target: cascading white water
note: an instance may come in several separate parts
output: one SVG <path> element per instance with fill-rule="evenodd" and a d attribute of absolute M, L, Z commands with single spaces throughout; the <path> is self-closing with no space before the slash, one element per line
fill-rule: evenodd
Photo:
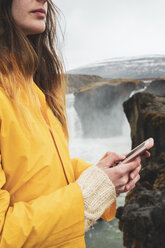
<path fill-rule="evenodd" d="M 73 139 L 74 138 L 82 137 L 83 134 L 80 121 L 76 111 L 75 110 L 74 105 L 73 107 L 74 102 L 74 98 L 75 98 L 73 94 L 72 93 L 67 95 L 66 96 L 66 103 L 68 119 L 68 126 L 70 137 L 71 138 Z"/>
<path fill-rule="evenodd" d="M 143 80 L 142 82 L 145 84 L 143 88 L 136 90 L 132 91 L 129 97 L 130 98 L 135 94 L 139 92 L 142 92 L 146 90 L 149 85 L 152 81 L 153 80 Z"/>
<path fill-rule="evenodd" d="M 95 163 L 108 151 L 112 151 L 121 154 L 127 152 L 131 149 L 130 128 L 125 116 L 125 122 L 121 126 L 123 133 L 123 135 L 115 137 L 101 138 L 83 138 L 83 133 L 81 128 L 81 124 L 78 116 L 73 106 L 74 102 L 74 94 L 70 94 L 66 96 L 68 120 L 69 124 L 70 141 L 69 145 L 71 157 L 80 157 L 89 162 Z M 118 228 L 117 219 L 115 219 L 109 223 L 102 221 L 97 222 L 91 230 L 87 232 L 86 237 L 87 248 L 106 248 L 108 247 L 119 248 L 123 247 L 122 242 L 122 234 Z M 120 206 L 124 204 L 124 199 L 125 195 L 121 195 L 117 200 L 117 206 Z"/>

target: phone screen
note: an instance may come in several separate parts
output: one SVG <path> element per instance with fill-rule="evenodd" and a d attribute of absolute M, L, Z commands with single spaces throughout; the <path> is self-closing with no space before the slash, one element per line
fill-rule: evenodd
<path fill-rule="evenodd" d="M 126 158 L 127 158 L 133 154 L 140 149 L 145 145 L 145 142 L 138 147 L 129 153 L 127 154 Z"/>

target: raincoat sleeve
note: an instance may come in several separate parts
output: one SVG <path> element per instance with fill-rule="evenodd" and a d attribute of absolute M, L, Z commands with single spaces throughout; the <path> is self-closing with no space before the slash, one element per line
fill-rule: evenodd
<path fill-rule="evenodd" d="M 75 180 L 77 180 L 84 170 L 85 170 L 89 167 L 93 165 L 93 164 L 85 162 L 83 159 L 79 158 L 75 158 L 73 159 L 72 160 L 72 164 L 74 171 L 75 176 Z"/>
<path fill-rule="evenodd" d="M 89 163 L 88 163 L 83 160 L 79 158 L 74 158 L 76 159 L 72 159 L 72 164 L 74 168 L 75 175 L 75 179 L 77 180 L 83 171 L 87 169 L 89 167 L 93 165 Z M 116 200 L 110 207 L 106 209 L 101 217 L 103 219 L 106 221 L 110 221 L 113 220 L 116 214 Z"/>
<path fill-rule="evenodd" d="M 2 248 L 39 247 L 66 247 L 64 244 L 68 241 L 74 240 L 84 236 L 85 229 L 84 224 L 84 210 L 82 193 L 77 183 L 72 183 L 48 195 L 42 196 L 29 202 L 17 202 L 13 205 L 10 204 L 10 195 L 8 191 L 2 189 L 3 186 L 6 180 L 5 174 L 1 165 L 0 172 L 0 247 Z"/>

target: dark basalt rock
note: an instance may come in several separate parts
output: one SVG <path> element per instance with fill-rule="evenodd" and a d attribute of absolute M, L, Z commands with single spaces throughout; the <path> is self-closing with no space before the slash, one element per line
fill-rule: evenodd
<path fill-rule="evenodd" d="M 145 93 L 138 93 L 126 102 L 124 104 L 124 108 L 131 127 L 131 132 L 133 143 L 133 147 L 137 145 L 148 137 L 153 137 L 155 141 L 155 146 L 151 151 L 152 157 L 143 161 L 143 168 L 141 172 L 141 178 L 134 189 L 127 194 L 124 207 L 118 208 L 116 217 L 119 218 L 119 227 L 123 232 L 123 237 L 124 247 L 129 248 L 165 248 L 165 145 L 164 147 L 165 137 L 164 127 L 165 119 L 165 97 L 161 96 L 156 96 Z"/>
<path fill-rule="evenodd" d="M 128 194 L 127 194 L 125 206 L 118 208 L 116 217 L 120 219 L 119 227 L 123 232 L 123 238 L 124 246 L 128 248 L 158 248 L 156 247 L 164 248 L 165 240 L 165 217 L 164 219 L 165 213 L 165 192 L 155 189 L 148 189 L 142 185 L 142 179 L 137 185 L 137 187 Z M 165 180 L 165 173 L 164 178 Z"/>
<path fill-rule="evenodd" d="M 152 153 L 152 157 L 159 157 L 162 151 L 165 151 L 165 97 L 163 96 L 159 96 L 153 95 L 149 93 L 137 93 L 131 98 L 123 104 L 126 115 L 131 127 L 131 131 L 132 145 L 134 147 L 139 144 L 146 139 L 150 137 L 154 137 L 155 144 L 154 149 L 153 147 L 151 151 Z"/>

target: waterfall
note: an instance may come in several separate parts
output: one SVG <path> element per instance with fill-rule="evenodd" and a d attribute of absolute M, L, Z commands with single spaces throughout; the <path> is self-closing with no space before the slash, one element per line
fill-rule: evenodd
<path fill-rule="evenodd" d="M 152 81 L 153 80 L 143 80 L 142 82 L 144 83 L 144 87 L 140 89 L 132 91 L 129 97 L 130 98 L 135 94 L 139 92 L 142 92 L 146 90 L 149 85 Z"/>
<path fill-rule="evenodd" d="M 68 94 L 66 97 L 66 102 L 68 119 L 69 131 L 70 140 L 69 143 L 70 154 L 72 158 L 76 157 L 80 157 L 88 162 L 94 163 L 98 162 L 101 157 L 108 151 L 112 151 L 120 154 L 122 153 L 129 152 L 131 145 L 130 132 L 130 128 L 128 123 L 126 117 L 124 123 L 121 128 L 123 129 L 123 134 L 119 136 L 103 138 L 84 138 L 79 118 L 74 108 L 74 100 L 75 98 L 73 94 Z M 116 218 L 112 222 L 108 223 L 103 221 L 104 222 L 97 222 L 91 230 L 86 233 L 86 242 L 87 248 L 106 248 L 112 245 L 113 248 L 122 248 L 122 234 L 118 228 L 118 222 Z M 124 204 L 125 195 L 123 193 L 117 200 L 117 206 L 120 206 Z M 103 245 L 103 240 L 105 241 L 105 245 Z"/>
<path fill-rule="evenodd" d="M 66 101 L 68 120 L 69 140 L 69 145 L 70 153 L 71 157 L 80 157 L 86 161 L 88 162 L 95 163 L 108 151 L 112 151 L 120 154 L 122 153 L 129 152 L 131 146 L 130 131 L 130 127 L 127 120 L 125 116 L 124 117 L 124 121 L 121 127 L 122 129 L 122 135 L 117 136 L 113 137 L 101 138 L 84 138 L 80 120 L 76 111 L 74 108 L 74 102 L 75 96 L 72 94 L 68 94 L 66 97 Z"/>
<path fill-rule="evenodd" d="M 68 126 L 70 137 L 71 138 L 77 138 L 82 136 L 83 132 L 82 133 L 81 123 L 77 113 L 75 110 L 74 106 L 72 105 L 74 105 L 74 101 L 75 97 L 73 93 L 66 95 L 66 104 L 68 120 Z"/>

